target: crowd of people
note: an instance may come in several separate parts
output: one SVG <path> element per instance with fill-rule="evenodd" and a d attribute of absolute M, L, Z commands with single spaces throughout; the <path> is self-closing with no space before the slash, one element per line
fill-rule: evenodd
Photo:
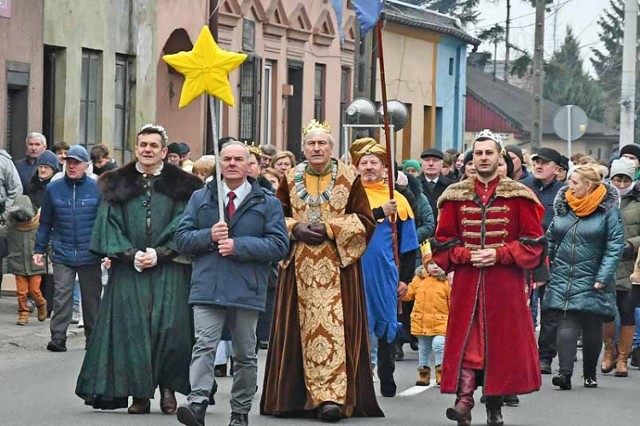
<path fill-rule="evenodd" d="M 482 386 L 488 425 L 504 425 L 501 406 L 519 404 L 518 396 L 538 390 L 556 355 L 560 364 L 551 382 L 561 390 L 571 390 L 577 347 L 583 346 L 583 386 L 597 389 L 598 360 L 604 351 L 599 371 L 628 377 L 628 359 L 638 367 L 640 348 L 640 188 L 640 146 L 622 146 L 618 158 L 605 165 L 586 155 L 564 156 L 548 146 L 531 155 L 516 145 L 503 146 L 499 137 L 488 129 L 478 133 L 467 152 L 429 148 L 417 158 L 390 165 L 387 149 L 372 137 L 356 139 L 343 159 L 333 159 L 334 142 L 329 125 L 312 120 L 303 130 L 301 162 L 291 152 L 222 137 L 218 159 L 210 153 L 193 160 L 188 143 L 172 142 L 161 125 L 144 125 L 136 136 L 134 161 L 119 167 L 104 144 L 95 145 L 89 152 L 81 145 L 54 144 L 49 151 L 44 135 L 32 132 L 26 140 L 26 158 L 15 163 L 0 149 L 1 201 L 0 253 L 16 278 L 19 326 L 26 326 L 34 309 L 40 322 L 51 316 L 49 352 L 66 352 L 66 333 L 73 316 L 74 285 L 80 288 L 86 351 L 75 393 L 94 409 L 127 409 L 130 414 L 149 414 L 156 389 L 160 390 L 160 409 L 187 426 L 204 426 L 207 407 L 215 403 L 218 376 L 233 375 L 230 426 L 246 425 L 258 384 L 257 351 L 268 348 L 260 406 L 260 414 L 284 417 L 316 417 L 327 423 L 354 416 L 384 417 L 373 390 L 377 381 L 382 397 L 396 396 L 395 362 L 403 360 L 406 343 L 418 353 L 416 386 L 439 385 L 441 392 L 456 394 L 455 404 L 444 414 L 459 425 L 470 425 L 476 387 Z M 174 393 L 187 395 L 187 403 L 178 406 Z M 103 286 L 101 272 L 107 268 L 109 281 Z M 216 163 L 223 180 L 216 180 Z"/>

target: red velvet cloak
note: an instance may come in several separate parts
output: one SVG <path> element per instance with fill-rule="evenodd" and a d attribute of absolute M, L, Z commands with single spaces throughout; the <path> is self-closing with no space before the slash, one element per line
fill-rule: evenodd
<path fill-rule="evenodd" d="M 432 258 L 446 271 L 455 271 L 444 353 L 441 387 L 442 393 L 457 393 L 458 377 L 465 353 L 477 351 L 478 347 L 469 347 L 472 331 L 481 330 L 484 355 L 484 393 L 489 396 L 494 395 L 524 394 L 539 390 L 541 383 L 538 353 L 525 287 L 525 271 L 539 266 L 544 246 L 544 237 L 540 218 L 544 210 L 536 198 L 524 185 L 507 178 L 503 178 L 486 188 L 489 194 L 483 203 L 484 188 L 477 192 L 475 179 L 469 179 L 449 187 L 439 200 L 439 218 Z M 497 252 L 496 265 L 485 268 L 474 268 L 470 262 L 471 249 L 495 248 Z M 484 324 L 474 324 L 474 318 L 481 318 Z M 483 309 L 482 315 L 477 315 L 478 306 Z"/>

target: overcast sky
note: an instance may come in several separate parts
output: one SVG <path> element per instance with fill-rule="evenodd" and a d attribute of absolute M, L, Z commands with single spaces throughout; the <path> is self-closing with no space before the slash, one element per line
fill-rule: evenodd
<path fill-rule="evenodd" d="M 590 66 L 591 48 L 600 46 L 598 35 L 599 28 L 597 21 L 602 14 L 609 6 L 609 0 L 555 0 L 550 12 L 546 12 L 545 31 L 545 58 L 550 58 L 554 48 L 554 39 L 556 49 L 560 48 L 566 33 L 567 26 L 571 27 L 581 47 L 581 53 L 586 65 Z M 532 53 L 534 44 L 535 10 L 528 0 L 511 0 L 511 15 L 512 19 L 510 40 L 512 44 Z M 477 24 L 471 25 L 466 29 L 471 33 L 475 34 L 498 23 L 504 26 L 506 18 L 506 0 L 480 0 L 480 7 L 481 15 Z M 479 49 L 493 52 L 493 46 L 485 43 Z M 504 59 L 504 46 L 498 50 L 498 59 Z M 512 59 L 516 57 L 515 52 L 509 55 Z"/>

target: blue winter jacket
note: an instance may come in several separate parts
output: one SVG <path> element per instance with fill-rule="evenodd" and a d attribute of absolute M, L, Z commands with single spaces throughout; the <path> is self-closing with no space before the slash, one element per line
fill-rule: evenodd
<path fill-rule="evenodd" d="M 65 176 L 48 184 L 42 199 L 40 220 L 34 252 L 43 254 L 47 252 L 47 247 L 50 241 L 53 249 L 52 261 L 56 263 L 74 267 L 85 265 L 91 265 L 100 263 L 101 259 L 89 251 L 90 241 L 100 199 L 100 191 L 96 181 L 85 174 L 81 179 L 71 179 Z"/>
<path fill-rule="evenodd" d="M 229 227 L 229 237 L 234 240 L 234 255 L 224 257 L 219 254 L 217 244 L 211 240 L 211 228 L 219 219 L 216 182 L 211 182 L 202 189 L 194 192 L 187 206 L 175 235 L 178 251 L 182 253 L 194 255 L 189 303 L 193 305 L 202 304 L 264 311 L 268 281 L 271 268 L 270 262 L 277 262 L 287 256 L 289 248 L 289 238 L 280 201 L 268 191 L 262 189 L 254 179 L 247 178 L 252 187 L 251 191 L 238 207 L 231 221 L 227 220 Z"/>
<path fill-rule="evenodd" d="M 588 216 L 578 218 L 569 207 L 566 198 L 567 186 L 563 187 L 558 193 L 554 204 L 555 216 L 548 229 L 547 235 L 551 265 L 551 278 L 543 300 L 542 309 L 587 312 L 600 315 L 613 322 L 616 306 L 616 293 L 615 274 L 624 246 L 624 231 L 618 206 L 619 198 L 617 190 L 605 182 L 607 194 L 597 209 Z M 598 290 L 593 287 L 596 282 L 605 283 L 605 288 Z"/>

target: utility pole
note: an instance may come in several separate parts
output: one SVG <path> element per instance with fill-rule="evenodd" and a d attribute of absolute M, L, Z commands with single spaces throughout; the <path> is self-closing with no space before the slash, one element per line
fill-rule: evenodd
<path fill-rule="evenodd" d="M 622 72 L 621 95 L 621 105 L 619 147 L 634 143 L 635 97 L 636 65 L 637 22 L 638 16 L 638 0 L 626 0 L 625 5 L 625 23 L 623 45 L 623 59 Z"/>
<path fill-rule="evenodd" d="M 533 93 L 534 97 L 532 111 L 531 151 L 534 153 L 540 148 L 542 137 L 542 117 L 544 72 L 543 66 L 544 44 L 544 28 L 545 0 L 536 0 L 536 12 L 534 44 L 533 73 Z"/>
<path fill-rule="evenodd" d="M 504 72 L 504 81 L 508 83 L 509 74 L 510 44 L 510 27 L 511 21 L 510 17 L 511 1 L 507 0 L 506 4 L 507 8 L 506 20 L 505 43 L 505 49 Z"/>

